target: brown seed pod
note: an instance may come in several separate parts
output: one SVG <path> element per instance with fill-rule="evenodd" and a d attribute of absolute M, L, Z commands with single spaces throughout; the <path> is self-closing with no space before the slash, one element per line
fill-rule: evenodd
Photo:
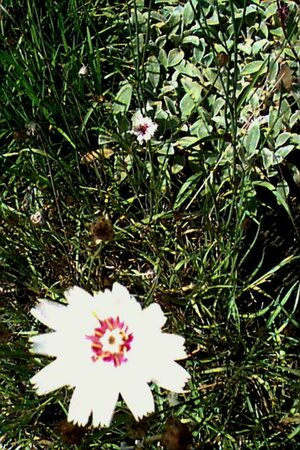
<path fill-rule="evenodd" d="M 93 222 L 93 223 L 89 225 L 89 229 L 93 239 L 96 244 L 97 242 L 97 244 L 102 241 L 111 241 L 114 239 L 115 235 L 112 223 L 110 219 L 106 217 L 100 216 Z"/>
<path fill-rule="evenodd" d="M 26 130 L 15 130 L 13 133 L 13 139 L 18 142 L 22 142 L 26 140 L 27 136 Z"/>
<path fill-rule="evenodd" d="M 12 334 L 8 328 L 4 325 L 0 325 L 0 343 L 5 343 L 9 342 L 12 336 Z"/>
<path fill-rule="evenodd" d="M 187 425 L 183 423 L 176 418 L 169 418 L 166 423 L 162 437 L 161 442 L 165 449 L 166 450 L 187 450 L 192 441 L 191 433 Z"/>
<path fill-rule="evenodd" d="M 286 62 L 283 62 L 280 67 L 276 82 L 276 88 L 279 89 L 282 85 L 286 91 L 291 91 L 293 82 L 293 77 L 294 73 L 293 71 Z"/>
<path fill-rule="evenodd" d="M 223 67 L 228 64 L 229 58 L 228 54 L 224 53 L 226 52 L 221 52 L 217 54 L 217 61 L 220 67 Z"/>
<path fill-rule="evenodd" d="M 64 443 L 68 445 L 79 444 L 80 444 L 85 433 L 85 429 L 84 427 L 80 427 L 63 419 L 55 424 L 55 427 L 60 434 L 61 434 L 61 438 Z"/>

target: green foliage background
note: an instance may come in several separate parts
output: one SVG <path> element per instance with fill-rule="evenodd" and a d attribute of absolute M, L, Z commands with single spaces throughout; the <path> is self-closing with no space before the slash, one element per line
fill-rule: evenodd
<path fill-rule="evenodd" d="M 193 449 L 240 449 L 299 448 L 299 283 L 298 279 L 299 211 L 299 5 L 295 2 L 261 1 L 169 0 L 120 2 L 82 0 L 42 1 L 3 0 L 0 5 L 1 46 L 0 53 L 0 165 L 1 169 L 0 188 L 0 302 L 0 363 L 0 441 L 4 449 L 83 448 L 119 449 L 122 441 L 133 446 L 136 439 L 146 448 L 156 448 L 166 420 L 173 415 L 189 425 L 193 438 Z M 185 337 L 189 358 L 183 363 L 193 376 L 186 393 L 173 403 L 166 393 L 154 387 L 157 409 L 155 414 L 136 425 L 121 401 L 110 430 L 67 429 L 64 422 L 70 392 L 66 389 L 38 399 L 28 382 L 31 376 L 48 362 L 29 354 L 28 336 L 40 329 L 29 313 L 37 298 L 61 299 L 65 288 L 77 284 L 90 291 L 102 289 L 119 280 L 145 305 L 156 300 L 168 316 L 167 330 Z M 140 108 L 160 126 L 152 141 L 140 147 L 131 131 L 133 113 Z M 89 226 L 99 215 L 111 218 L 116 237 L 95 244 Z M 36 212 L 43 218 L 37 227 L 31 219 Z M 89 68 L 86 77 L 77 74 L 83 64 Z"/>

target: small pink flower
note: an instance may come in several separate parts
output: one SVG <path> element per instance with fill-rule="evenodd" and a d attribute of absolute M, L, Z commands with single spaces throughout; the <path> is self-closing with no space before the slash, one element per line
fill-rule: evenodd
<path fill-rule="evenodd" d="M 145 142 L 150 140 L 153 136 L 157 129 L 158 125 L 154 122 L 148 117 L 144 117 L 141 112 L 142 111 L 137 111 L 134 115 L 132 119 L 132 133 L 136 136 L 139 143 L 140 144 L 142 144 L 144 140 Z"/>

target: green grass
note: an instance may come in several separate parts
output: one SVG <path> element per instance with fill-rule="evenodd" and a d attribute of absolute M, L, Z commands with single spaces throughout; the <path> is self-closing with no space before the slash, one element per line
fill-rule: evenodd
<path fill-rule="evenodd" d="M 173 416 L 188 424 L 193 437 L 192 449 L 298 449 L 300 427 L 299 382 L 299 189 L 295 176 L 300 169 L 296 154 L 299 149 L 299 15 L 296 2 L 256 1 L 150 1 L 114 2 L 74 0 L 49 1 L 6 0 L 0 4 L 1 49 L 0 182 L 0 361 L 0 442 L 5 449 L 86 448 L 119 449 L 122 441 L 134 446 L 135 438 L 143 442 L 144 448 L 156 449 L 166 421 Z M 65 289 L 76 284 L 90 291 L 110 287 L 115 280 L 121 282 L 145 305 L 157 301 L 168 316 L 166 330 L 185 336 L 189 358 L 183 363 L 193 376 L 185 395 L 178 395 L 178 404 L 172 405 L 166 392 L 154 387 L 157 412 L 136 425 L 126 407 L 120 402 L 110 430 L 71 429 L 64 423 L 70 392 L 64 389 L 38 398 L 29 383 L 29 378 L 47 363 L 47 359 L 34 358 L 29 352 L 28 337 L 39 329 L 29 312 L 38 298 L 60 299 Z M 159 127 L 154 139 L 141 148 L 130 131 L 133 112 L 146 108 Z M 95 244 L 89 225 L 100 216 L 109 216 L 114 228 L 115 238 Z M 33 225 L 31 216 L 40 211 L 43 219 L 39 226 Z M 90 71 L 85 78 L 77 74 L 83 63 Z"/>

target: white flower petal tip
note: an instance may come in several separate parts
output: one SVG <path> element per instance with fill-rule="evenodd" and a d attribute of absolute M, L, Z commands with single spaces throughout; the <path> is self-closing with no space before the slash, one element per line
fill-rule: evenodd
<path fill-rule="evenodd" d="M 159 329 L 164 325 L 167 319 L 166 318 L 159 304 L 153 303 L 146 307 L 143 311 L 144 320 L 156 325 Z"/>
<path fill-rule="evenodd" d="M 81 288 L 77 286 L 73 286 L 64 292 L 65 297 L 68 301 L 69 305 L 79 305 L 86 301 L 91 300 L 93 297 L 88 292 Z"/>
<path fill-rule="evenodd" d="M 130 298 L 130 294 L 127 288 L 120 284 L 121 283 L 115 282 L 112 287 L 112 293 L 114 296 Z"/>
<path fill-rule="evenodd" d="M 154 303 L 143 310 L 139 302 L 120 283 L 115 283 L 112 289 L 97 293 L 93 296 L 77 286 L 64 293 L 69 304 L 61 304 L 53 301 L 43 300 L 32 310 L 34 317 L 55 331 L 30 337 L 33 352 L 51 356 L 56 359 L 41 370 L 30 380 L 39 395 L 47 394 L 64 386 L 75 388 L 69 406 L 68 420 L 80 426 L 85 426 L 91 420 L 94 427 L 106 427 L 110 426 L 119 395 L 123 398 L 136 420 L 154 412 L 155 406 L 149 383 L 153 380 L 161 387 L 174 392 L 182 392 L 186 383 L 190 378 L 189 373 L 175 361 L 186 357 L 183 337 L 162 332 L 162 327 L 165 323 L 166 318 L 160 306 Z"/>
<path fill-rule="evenodd" d="M 158 127 L 156 123 L 152 121 L 152 119 L 148 117 L 144 117 L 141 112 L 142 111 L 138 111 L 133 115 L 132 122 L 132 131 L 130 132 L 136 136 L 139 143 L 140 144 L 142 144 L 144 140 L 146 142 L 150 140 L 154 135 Z"/>
<path fill-rule="evenodd" d="M 30 310 L 31 314 L 39 321 L 48 327 L 52 329 L 56 329 L 57 325 L 61 322 L 60 321 L 61 316 L 64 311 L 64 305 L 57 302 L 46 300 L 48 299 L 39 299 L 38 303 L 35 307 Z"/>

